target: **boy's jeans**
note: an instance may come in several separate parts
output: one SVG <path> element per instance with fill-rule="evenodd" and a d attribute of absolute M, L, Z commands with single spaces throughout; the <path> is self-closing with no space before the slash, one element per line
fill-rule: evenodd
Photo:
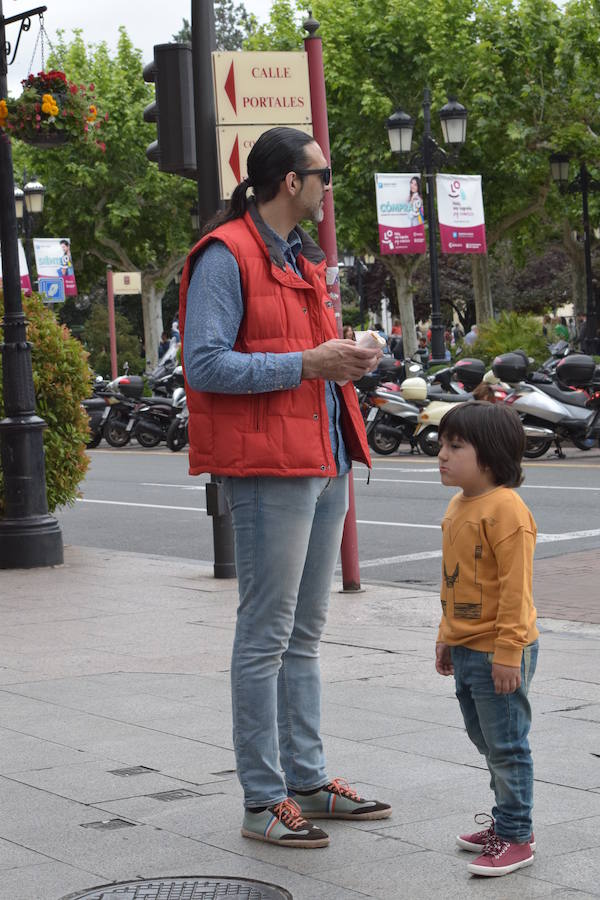
<path fill-rule="evenodd" d="M 528 843 L 532 830 L 533 782 L 533 765 L 528 739 L 531 722 L 531 710 L 527 695 L 530 683 L 535 671 L 538 652 L 538 640 L 524 648 L 521 667 L 521 687 L 512 694 L 496 695 L 491 675 L 493 654 L 477 651 L 461 646 L 451 647 L 457 695 L 468 735 L 481 754 L 485 756 L 491 776 L 490 786 L 495 795 L 496 804 L 492 812 L 496 833 L 502 838 L 520 843 Z"/>
<path fill-rule="evenodd" d="M 233 520 L 240 597 L 231 668 L 234 744 L 238 773 L 244 791 L 246 807 L 270 806 L 287 798 L 289 789 L 308 790 L 327 784 L 324 753 L 320 733 L 320 693 L 319 642 L 325 624 L 333 575 L 339 551 L 348 500 L 348 476 L 332 478 L 229 477 L 222 479 Z"/>

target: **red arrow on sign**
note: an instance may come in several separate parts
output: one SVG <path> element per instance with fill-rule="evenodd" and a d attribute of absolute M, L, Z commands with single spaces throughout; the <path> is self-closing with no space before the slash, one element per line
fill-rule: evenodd
<path fill-rule="evenodd" d="M 229 159 L 229 163 L 232 170 L 236 179 L 237 184 L 241 181 L 240 164 L 239 147 L 238 136 L 236 136 L 232 151 Z"/>
<path fill-rule="evenodd" d="M 236 115 L 237 113 L 235 87 L 235 82 L 234 63 L 232 61 L 228 75 L 225 84 L 225 90 Z"/>

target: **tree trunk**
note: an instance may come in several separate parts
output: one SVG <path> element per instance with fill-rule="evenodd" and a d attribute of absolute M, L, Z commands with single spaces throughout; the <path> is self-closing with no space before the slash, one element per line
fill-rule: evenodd
<path fill-rule="evenodd" d="M 158 365 L 158 347 L 163 330 L 162 309 L 162 299 L 165 291 L 159 292 L 154 282 L 147 281 L 143 285 L 142 304 L 144 331 L 144 339 L 146 359 L 146 372 L 152 371 Z"/>
<path fill-rule="evenodd" d="M 384 259 L 384 263 L 392 273 L 395 281 L 398 307 L 402 330 L 403 346 L 405 359 L 410 359 L 417 351 L 416 327 L 414 313 L 412 286 L 410 280 L 414 270 L 420 262 L 412 263 L 409 257 L 389 256 Z"/>
<path fill-rule="evenodd" d="M 476 323 L 480 325 L 493 319 L 493 308 L 489 275 L 489 262 L 487 254 L 471 254 L 471 260 L 476 319 Z"/>

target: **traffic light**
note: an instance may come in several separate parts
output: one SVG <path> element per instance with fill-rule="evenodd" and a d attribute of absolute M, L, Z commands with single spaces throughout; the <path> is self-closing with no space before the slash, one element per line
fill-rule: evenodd
<path fill-rule="evenodd" d="M 144 81 L 155 83 L 156 99 L 144 109 L 143 117 L 145 122 L 156 122 L 158 139 L 147 146 L 146 155 L 150 161 L 157 162 L 160 170 L 193 179 L 197 177 L 192 56 L 191 45 L 186 43 L 168 43 L 154 46 L 154 59 L 143 68 Z"/>

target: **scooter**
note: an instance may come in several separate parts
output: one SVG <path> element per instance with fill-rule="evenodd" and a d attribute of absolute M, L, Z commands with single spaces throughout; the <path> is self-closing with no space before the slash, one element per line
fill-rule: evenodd
<path fill-rule="evenodd" d="M 589 405 L 590 397 L 587 392 L 574 390 L 569 391 L 568 386 L 592 389 L 595 373 L 595 364 L 592 358 L 583 354 L 570 354 L 559 361 L 556 367 L 556 377 L 562 388 L 550 384 L 527 381 L 527 358 L 523 353 L 513 352 L 495 358 L 492 368 L 495 376 L 512 387 L 504 402 L 514 408 L 519 414 L 527 436 L 527 445 L 524 454 L 527 458 L 540 458 L 555 444 L 557 456 L 564 458 L 561 442 L 569 439 L 578 449 L 589 450 L 600 437 L 600 413 Z"/>
<path fill-rule="evenodd" d="M 134 421 L 135 412 L 140 403 L 143 391 L 143 380 L 141 376 L 135 376 L 123 375 L 108 383 L 106 390 L 110 406 L 108 415 L 103 425 L 102 432 L 103 437 L 111 446 L 119 448 L 128 444 L 131 438 L 131 431 Z"/>
<path fill-rule="evenodd" d="M 181 394 L 185 395 L 184 388 L 180 387 L 175 390 L 173 397 L 158 397 L 146 398 L 136 409 L 132 418 L 128 424 L 128 428 L 133 434 L 139 444 L 146 448 L 156 447 L 162 440 L 166 440 L 170 427 L 176 415 L 175 398 Z"/>
<path fill-rule="evenodd" d="M 178 389 L 174 392 L 173 399 L 173 408 L 179 410 L 174 419 L 169 427 L 166 438 L 167 447 L 174 452 L 180 451 L 188 443 L 188 431 L 189 413 L 185 391 L 182 389 Z"/>

